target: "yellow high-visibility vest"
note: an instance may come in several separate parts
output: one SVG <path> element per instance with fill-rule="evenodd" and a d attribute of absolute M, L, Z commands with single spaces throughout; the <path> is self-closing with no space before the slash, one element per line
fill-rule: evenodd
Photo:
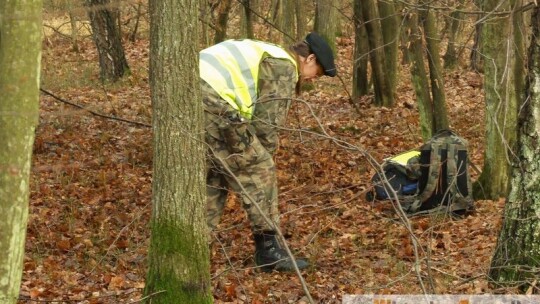
<path fill-rule="evenodd" d="M 253 113 L 255 103 L 258 97 L 258 87 L 259 65 L 263 58 L 269 57 L 287 59 L 296 66 L 296 61 L 282 48 L 276 45 L 259 41 L 258 40 L 228 40 L 203 50 L 200 53 L 200 77 L 205 81 L 226 101 L 244 117 L 250 119 Z M 296 72 L 295 78 L 297 81 L 298 75 Z"/>

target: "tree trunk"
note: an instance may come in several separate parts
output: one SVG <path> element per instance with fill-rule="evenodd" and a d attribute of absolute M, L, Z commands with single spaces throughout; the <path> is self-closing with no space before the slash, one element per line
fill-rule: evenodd
<path fill-rule="evenodd" d="M 295 8 L 296 15 L 297 39 L 298 41 L 303 39 L 307 32 L 306 29 L 305 9 L 303 4 L 301 0 L 295 0 L 295 4 L 296 10 Z"/>
<path fill-rule="evenodd" d="M 129 68 L 122 45 L 121 36 L 117 21 L 118 17 L 118 9 L 111 4 L 110 0 L 86 0 L 90 20 L 93 34 L 93 38 L 97 48 L 100 66 L 100 74 L 102 81 L 110 81 L 115 82 L 129 72 Z"/>
<path fill-rule="evenodd" d="M 443 56 L 444 63 L 444 67 L 451 69 L 456 67 L 457 63 L 456 38 L 459 29 L 461 24 L 462 14 L 459 10 L 463 8 L 463 0 L 460 0 L 457 7 L 457 10 L 450 13 L 449 21 L 450 25 L 449 28 L 447 48 L 445 53 Z"/>
<path fill-rule="evenodd" d="M 398 43 L 400 35 L 400 29 L 398 26 L 398 19 L 393 1 L 383 0 L 377 0 L 378 7 L 381 20 L 382 36 L 383 34 L 385 72 L 384 73 L 387 84 L 387 95 L 391 96 L 392 100 L 395 99 L 396 87 L 397 83 L 396 82 L 398 71 Z"/>
<path fill-rule="evenodd" d="M 367 95 L 369 91 L 368 66 L 369 50 L 367 43 L 367 36 L 361 12 L 360 0 L 354 0 L 354 13 L 355 35 L 355 43 L 353 55 L 354 60 L 353 63 L 353 77 L 352 96 L 354 100 L 361 96 Z"/>
<path fill-rule="evenodd" d="M 211 21 L 211 0 L 201 0 L 199 5 L 200 7 L 199 11 L 200 21 L 201 19 L 200 28 L 200 37 L 202 45 L 200 46 L 203 48 L 209 47 L 211 44 L 209 33 L 211 26 L 210 27 Z"/>
<path fill-rule="evenodd" d="M 78 24 L 78 19 L 79 19 L 74 12 L 74 5 L 72 1 L 67 1 L 68 11 L 70 21 L 71 33 L 72 47 L 73 51 L 77 52 L 78 54 L 79 50 L 79 45 Z"/>
<path fill-rule="evenodd" d="M 332 0 L 317 0 L 316 3 L 315 21 L 314 30 L 324 38 L 332 50 L 335 55 L 336 53 L 336 44 L 335 44 L 337 20 L 337 10 L 335 6 L 337 3 Z"/>
<path fill-rule="evenodd" d="M 17 303 L 20 289 L 23 267 L 24 249 L 29 205 L 29 180 L 35 129 L 37 125 L 39 113 L 39 91 L 42 33 L 42 1 L 18 0 L 20 1 L 0 1 L 0 82 L 0 91 L 3 95 L 0 99 L 0 250 L 0 302 L 7 304 Z"/>
<path fill-rule="evenodd" d="M 394 101 L 393 96 L 389 94 L 388 85 L 384 74 L 385 68 L 384 57 L 384 49 L 382 32 L 378 10 L 373 0 L 359 0 L 362 14 L 362 20 L 364 20 L 368 39 L 370 59 L 374 89 L 375 101 L 375 105 L 389 107 L 393 106 Z"/>
<path fill-rule="evenodd" d="M 227 30 L 227 24 L 232 3 L 232 0 L 220 0 L 218 4 L 217 10 L 218 10 L 217 14 L 217 18 L 215 26 L 216 30 L 214 38 L 214 44 L 220 43 L 226 39 L 227 35 L 226 36 Z"/>
<path fill-rule="evenodd" d="M 139 0 L 136 5 L 135 12 L 136 10 L 135 24 L 132 31 L 129 35 L 129 39 L 131 42 L 135 42 L 136 40 L 139 27 L 140 21 L 142 17 L 142 13 L 143 1 L 141 0 Z"/>
<path fill-rule="evenodd" d="M 520 285 L 525 291 L 529 286 L 534 286 L 540 265 L 540 237 L 538 233 L 540 226 L 540 172 L 537 167 L 540 162 L 540 155 L 538 151 L 540 147 L 540 114 L 538 110 L 540 106 L 540 17 L 540 9 L 535 7 L 532 19 L 533 33 L 529 51 L 529 75 L 527 92 L 529 97 L 524 99 L 518 120 L 518 134 L 516 154 L 510 182 L 510 193 L 507 199 L 504 214 L 504 221 L 490 269 L 490 277 L 495 285 L 510 286 Z"/>
<path fill-rule="evenodd" d="M 284 33 L 282 39 L 284 45 L 290 45 L 296 41 L 295 16 L 296 16 L 295 9 L 296 6 L 294 1 L 284 1 L 282 4 L 282 14 L 283 24 L 285 25 L 282 29 Z"/>
<path fill-rule="evenodd" d="M 204 122 L 198 68 L 198 1 L 178 0 L 151 0 L 150 5 L 151 26 L 150 33 L 150 82 L 153 111 L 153 149 L 154 153 L 153 168 L 153 206 L 151 222 L 151 235 L 148 261 L 149 267 L 145 291 L 145 295 L 151 297 L 151 303 L 212 303 L 209 269 L 209 257 L 207 237 L 205 194 L 205 167 Z"/>
<path fill-rule="evenodd" d="M 478 199 L 496 199 L 507 195 L 510 166 L 509 160 L 513 157 L 512 151 L 516 140 L 517 110 L 517 100 L 521 92 L 516 91 L 522 87 L 523 63 L 523 42 L 521 31 L 523 27 L 521 12 L 512 13 L 484 22 L 483 29 L 482 46 L 484 58 L 484 85 L 486 109 L 486 148 L 484 154 L 484 166 L 481 174 L 474 186 L 474 196 Z M 519 6 L 521 0 L 506 1 L 502 4 L 497 0 L 485 1 L 487 11 L 491 11 L 495 9 L 503 11 L 512 11 L 514 5 Z"/>
<path fill-rule="evenodd" d="M 485 18 L 485 14 L 481 14 L 477 16 L 477 21 L 475 24 L 474 41 L 471 51 L 470 56 L 470 64 L 473 71 L 479 72 L 483 72 L 483 65 L 482 48 L 481 50 L 482 44 L 482 40 L 483 22 L 477 22 L 479 21 Z M 474 0 L 475 5 L 480 8 L 482 8 L 482 4 L 483 0 Z"/>
<path fill-rule="evenodd" d="M 410 32 L 410 40 L 408 52 L 408 57 L 411 62 L 411 80 L 415 91 L 419 113 L 419 119 L 422 136 L 424 140 L 430 139 L 432 135 L 433 117 L 433 105 L 431 99 L 429 82 L 424 62 L 424 51 L 422 35 L 419 28 L 418 22 L 419 22 L 417 13 L 410 13 L 405 18 L 407 26 Z"/>
<path fill-rule="evenodd" d="M 421 22 L 423 26 L 427 50 L 427 55 L 429 70 L 431 90 L 433 109 L 432 131 L 435 133 L 440 130 L 447 129 L 449 128 L 448 116 L 447 114 L 444 87 L 444 79 L 439 50 L 438 33 L 434 14 L 426 4 L 425 10 L 421 10 Z"/>
<path fill-rule="evenodd" d="M 253 21 L 252 15 L 253 17 L 252 6 L 252 0 L 242 0 L 244 11 L 242 22 L 242 25 L 244 36 L 249 39 L 253 39 L 254 37 Z"/>

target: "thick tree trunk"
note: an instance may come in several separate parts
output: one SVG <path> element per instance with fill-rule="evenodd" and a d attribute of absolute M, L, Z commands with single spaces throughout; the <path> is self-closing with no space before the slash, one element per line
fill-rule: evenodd
<path fill-rule="evenodd" d="M 151 296 L 151 303 L 211 303 L 212 299 L 210 283 L 205 200 L 205 168 L 204 121 L 200 89 L 200 80 L 198 70 L 198 43 L 197 21 L 198 1 L 178 0 L 150 0 L 151 27 L 150 32 L 150 81 L 153 112 L 153 209 L 151 221 L 151 236 L 148 261 L 149 267 L 144 295 Z"/>
<path fill-rule="evenodd" d="M 385 68 L 384 57 L 384 49 L 381 25 L 378 10 L 373 0 L 358 0 L 360 3 L 362 15 L 362 19 L 364 20 L 368 39 L 370 59 L 374 89 L 375 101 L 375 105 L 391 107 L 394 103 L 393 96 L 389 94 L 388 85 L 384 74 Z"/>
<path fill-rule="evenodd" d="M 421 22 L 423 26 L 427 50 L 427 55 L 429 70 L 431 90 L 433 109 L 432 131 L 435 133 L 437 131 L 449 128 L 449 124 L 446 106 L 444 87 L 444 80 L 442 67 L 441 63 L 439 42 L 438 41 L 438 33 L 434 14 L 426 4 L 426 9 L 421 10 Z"/>
<path fill-rule="evenodd" d="M 413 13 L 406 16 L 406 23 L 410 33 L 410 40 L 408 52 L 408 57 L 411 62 L 411 79 L 415 92 L 419 112 L 421 133 L 424 140 L 430 139 L 432 135 L 433 117 L 433 106 L 430 93 L 430 86 L 424 62 L 424 51 L 422 35 L 420 32 L 418 22 L 419 22 L 417 13 Z"/>
<path fill-rule="evenodd" d="M 360 4 L 359 0 L 355 0 L 354 3 L 354 13 L 355 35 L 355 43 L 353 55 L 354 60 L 353 63 L 353 77 L 352 96 L 354 100 L 361 96 L 367 95 L 369 91 L 368 66 L 369 50 L 367 43 L 367 36 L 362 17 Z"/>
<path fill-rule="evenodd" d="M 538 166 L 540 162 L 540 114 L 538 110 L 540 105 L 540 9 L 536 6 L 532 20 L 533 33 L 529 53 L 529 61 L 528 98 L 524 99 L 520 113 L 519 121 L 517 146 L 515 164 L 512 169 L 512 177 L 510 183 L 510 193 L 506 201 L 504 221 L 494 256 L 491 263 L 490 276 L 495 285 L 512 286 L 519 285 L 524 289 L 535 284 L 540 266 L 540 238 L 538 234 L 540 227 L 540 171 Z"/>
<path fill-rule="evenodd" d="M 39 89 L 41 54 L 42 1 L 18 0 L 20 1 L 0 1 L 0 72 L 0 91 L 2 95 L 0 99 L 0 284 L 0 302 L 6 304 L 17 303 L 20 287 L 22 274 L 29 199 L 29 181 L 34 134 L 39 114 Z"/>
<path fill-rule="evenodd" d="M 486 146 L 482 173 L 474 187 L 474 198 L 496 199 L 507 195 L 509 170 L 510 166 L 509 160 L 513 157 L 512 151 L 516 138 L 517 100 L 520 94 L 517 90 L 521 88 L 523 69 L 523 41 L 521 32 L 523 27 L 521 12 L 511 13 L 486 22 L 483 26 L 483 40 L 484 70 L 484 85 L 486 109 Z M 520 1 L 508 1 L 501 4 L 498 0 L 490 0 L 485 2 L 487 11 L 495 10 L 512 11 L 512 7 Z"/>
<path fill-rule="evenodd" d="M 129 72 L 129 67 L 127 62 L 122 44 L 121 35 L 118 25 L 118 9 L 111 4 L 110 0 L 85 0 L 88 7 L 88 12 L 93 34 L 93 38 L 98 52 L 100 68 L 100 75 L 102 80 L 115 82 Z"/>

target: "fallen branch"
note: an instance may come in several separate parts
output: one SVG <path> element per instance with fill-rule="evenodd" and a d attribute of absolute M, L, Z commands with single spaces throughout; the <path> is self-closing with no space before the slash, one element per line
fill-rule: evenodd
<path fill-rule="evenodd" d="M 89 109 L 73 102 L 71 102 L 62 98 L 57 96 L 50 92 L 41 88 L 40 87 L 40 91 L 45 94 L 52 97 L 57 100 L 61 102 L 72 106 L 86 111 L 96 116 L 107 119 L 114 120 L 131 124 L 139 126 L 146 127 L 150 128 L 152 126 L 149 124 L 143 123 L 113 116 L 102 114 Z"/>

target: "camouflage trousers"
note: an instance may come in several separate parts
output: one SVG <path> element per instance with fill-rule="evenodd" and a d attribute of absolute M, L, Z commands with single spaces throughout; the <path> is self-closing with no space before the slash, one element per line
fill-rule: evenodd
<path fill-rule="evenodd" d="M 227 111 L 223 113 L 214 113 L 206 112 L 206 142 L 208 146 L 207 163 L 207 222 L 210 229 L 215 229 L 219 223 L 227 198 L 230 189 L 241 195 L 244 209 L 247 213 L 253 231 L 274 230 L 279 221 L 278 208 L 276 169 L 272 156 L 261 143 L 249 123 L 236 120 L 234 114 Z M 264 216 L 273 222 L 273 224 L 268 223 Z"/>
<path fill-rule="evenodd" d="M 272 156 L 277 147 L 278 139 L 278 126 L 283 125 L 290 105 L 290 98 L 294 92 L 296 80 L 295 67 L 289 62 L 281 59 L 267 58 L 260 64 L 259 83 L 259 99 L 254 111 L 252 120 L 244 120 L 240 118 L 238 112 L 225 101 L 207 84 L 203 81 L 201 85 L 205 114 L 205 120 L 206 142 L 208 146 L 207 163 L 207 221 L 210 229 L 216 228 L 224 209 L 229 190 L 236 191 L 242 198 L 242 205 L 247 214 L 254 232 L 273 230 L 279 225 L 278 196 L 276 169 Z M 269 224 L 265 217 L 271 221 Z"/>

